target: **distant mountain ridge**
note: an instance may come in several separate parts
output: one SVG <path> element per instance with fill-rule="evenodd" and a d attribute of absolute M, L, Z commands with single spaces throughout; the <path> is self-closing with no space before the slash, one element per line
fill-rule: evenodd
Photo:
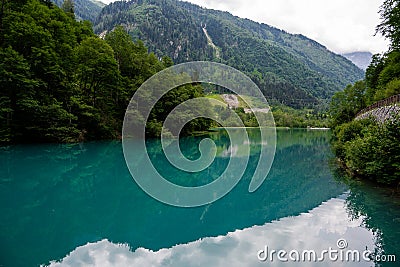
<path fill-rule="evenodd" d="M 373 54 L 369 52 L 354 52 L 350 53 L 347 53 L 342 55 L 351 61 L 357 66 L 361 69 L 365 71 L 369 65 L 371 63 Z"/>

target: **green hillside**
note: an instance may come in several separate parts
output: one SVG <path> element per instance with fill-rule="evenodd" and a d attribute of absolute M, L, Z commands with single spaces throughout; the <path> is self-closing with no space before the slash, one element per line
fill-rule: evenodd
<path fill-rule="evenodd" d="M 134 39 L 142 39 L 147 47 L 159 57 L 166 55 L 172 58 L 175 63 L 197 60 L 211 60 L 227 64 L 247 73 L 261 88 L 268 99 L 297 108 L 324 104 L 336 92 L 341 90 L 347 85 L 363 78 L 363 72 L 348 60 L 341 56 L 333 53 L 320 44 L 301 35 L 294 35 L 267 25 L 236 17 L 227 12 L 205 9 L 189 3 L 175 0 L 139 0 L 127 2 L 115 2 L 103 8 L 94 25 L 94 30 L 98 34 L 110 31 L 117 25 L 122 25 Z"/>

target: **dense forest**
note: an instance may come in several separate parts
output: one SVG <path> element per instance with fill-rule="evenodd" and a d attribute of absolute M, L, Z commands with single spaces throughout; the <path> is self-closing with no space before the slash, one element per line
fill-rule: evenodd
<path fill-rule="evenodd" d="M 246 73 L 260 88 L 269 101 L 273 104 L 282 104 L 297 108 L 324 106 L 335 92 L 339 91 L 348 84 L 363 78 L 364 72 L 342 56 L 334 54 L 318 43 L 301 35 L 293 35 L 265 24 L 261 24 L 245 19 L 235 17 L 227 12 L 205 9 L 187 2 L 172 0 L 137 0 L 115 2 L 103 8 L 94 25 L 94 29 L 97 34 L 101 34 L 111 30 L 118 25 L 122 25 L 135 40 L 143 40 L 146 46 L 159 57 L 166 55 L 170 57 L 177 63 L 198 60 L 210 60 L 224 63 Z"/>
<path fill-rule="evenodd" d="M 359 111 L 375 102 L 400 93 L 400 0 L 386 0 L 380 9 L 381 23 L 377 27 L 377 31 L 390 40 L 391 44 L 389 49 L 386 53 L 374 55 L 373 60 L 366 71 L 365 79 L 357 82 L 353 85 L 349 85 L 341 92 L 336 93 L 332 99 L 330 107 L 331 123 L 334 130 L 333 148 L 337 156 L 346 167 L 354 176 L 365 177 L 383 183 L 398 185 L 400 177 L 400 120 L 399 116 L 382 124 L 377 122 L 372 118 L 364 120 L 353 120 Z"/>
<path fill-rule="evenodd" d="M 173 64 L 169 57 L 158 58 L 146 48 L 142 42 L 133 42 L 130 36 L 120 27 L 107 34 L 104 40 L 93 34 L 92 25 L 87 21 L 76 21 L 73 7 L 66 5 L 61 9 L 48 0 L 1 0 L 0 27 L 0 118 L 0 142 L 5 143 L 28 142 L 70 142 L 95 139 L 116 138 L 120 136 L 124 114 L 130 99 L 138 87 L 152 75 Z M 161 109 L 153 109 L 147 129 L 150 136 L 159 134 L 161 121 L 174 106 L 190 98 L 203 95 L 202 88 L 198 86 L 187 85 L 174 90 L 173 97 L 167 95 L 164 100 L 169 103 L 160 102 Z M 191 130 L 200 130 L 209 126 L 202 124 L 192 126 Z"/>

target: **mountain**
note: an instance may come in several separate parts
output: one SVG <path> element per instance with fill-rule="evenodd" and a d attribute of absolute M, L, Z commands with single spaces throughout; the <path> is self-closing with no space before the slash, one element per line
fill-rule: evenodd
<path fill-rule="evenodd" d="M 369 65 L 371 63 L 373 54 L 369 52 L 354 52 L 350 53 L 347 53 L 342 55 L 351 61 L 357 66 L 361 69 L 365 71 Z"/>
<path fill-rule="evenodd" d="M 99 1 L 91 0 L 74 0 L 74 7 L 75 15 L 78 20 L 88 20 L 92 22 L 92 24 L 100 13 L 105 4 Z M 61 7 L 64 1 L 65 0 L 52 0 L 57 6 Z"/>
<path fill-rule="evenodd" d="M 227 12 L 207 9 L 190 3 L 174 0 L 136 0 L 115 2 L 103 8 L 94 25 L 94 29 L 97 34 L 103 34 L 112 30 L 118 25 L 122 25 L 134 39 L 143 40 L 146 46 L 159 57 L 168 56 L 178 63 L 196 60 L 210 60 L 224 63 L 245 72 L 261 89 L 268 99 L 298 108 L 325 103 L 336 92 L 343 89 L 347 85 L 363 78 L 364 72 L 344 57 L 333 53 L 322 45 L 302 35 L 294 35 L 270 26 L 234 16 Z"/>

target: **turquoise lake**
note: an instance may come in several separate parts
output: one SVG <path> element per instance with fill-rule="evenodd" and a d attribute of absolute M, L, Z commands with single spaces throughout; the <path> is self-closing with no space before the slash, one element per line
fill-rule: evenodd
<path fill-rule="evenodd" d="M 365 182 L 346 182 L 346 177 L 337 170 L 329 144 L 330 132 L 318 130 L 277 129 L 277 144 L 274 162 L 267 178 L 257 191 L 248 193 L 252 170 L 255 166 L 260 152 L 260 141 L 256 129 L 248 129 L 251 143 L 250 158 L 244 176 L 231 192 L 214 203 L 194 208 L 183 208 L 166 205 L 150 197 L 137 185 L 129 172 L 124 159 L 121 142 L 115 141 L 92 142 L 66 145 L 53 144 L 19 145 L 0 148 L 0 266 L 233 266 L 400 266 L 400 201 L 390 190 L 378 188 Z M 150 158 L 159 171 L 165 174 L 172 182 L 186 186 L 197 186 L 209 183 L 222 172 L 229 162 L 226 151 L 231 151 L 229 140 L 223 130 L 207 135 L 217 144 L 217 157 L 207 169 L 200 173 L 180 173 L 171 166 L 163 154 L 159 140 L 147 140 L 147 146 Z M 203 137 L 187 137 L 180 140 L 181 149 L 186 156 L 194 158 L 199 156 L 198 145 Z M 318 258 L 307 261 L 293 260 L 298 250 L 300 257 L 305 250 L 314 250 Z M 360 259 L 347 260 L 342 257 L 348 250 L 360 252 Z M 366 250 L 373 252 L 370 257 L 380 257 L 381 261 L 367 261 L 361 257 Z M 323 250 L 337 250 L 338 259 L 331 259 Z M 234 157 L 241 157 L 241 148 L 237 147 Z M 272 250 L 283 251 L 279 260 L 277 252 L 270 254 Z M 319 261 L 321 254 L 325 258 Z"/>

